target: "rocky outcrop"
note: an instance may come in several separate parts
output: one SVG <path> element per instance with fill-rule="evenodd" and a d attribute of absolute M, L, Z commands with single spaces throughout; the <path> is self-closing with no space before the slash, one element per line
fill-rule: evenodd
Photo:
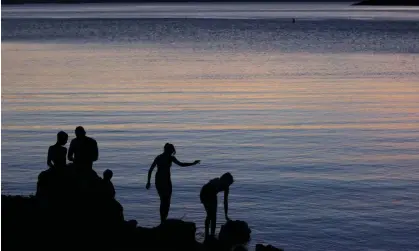
<path fill-rule="evenodd" d="M 248 243 L 250 241 L 251 237 L 251 231 L 247 223 L 243 221 L 238 220 L 232 221 L 230 220 L 222 226 L 219 233 L 219 237 L 218 239 L 220 243 L 226 247 L 231 247 Z"/>
<path fill-rule="evenodd" d="M 246 222 L 242 221 L 229 221 L 221 227 L 219 238 L 210 243 L 202 244 L 195 240 L 196 227 L 195 223 L 174 219 L 169 219 L 162 224 L 153 228 L 146 228 L 137 226 L 137 221 L 124 219 L 123 208 L 119 202 L 110 196 L 103 184 L 103 180 L 92 170 L 85 172 L 71 166 L 65 169 L 50 169 L 41 173 L 39 177 L 35 196 L 12 196 L 2 195 L 2 247 L 6 250 L 23 250 L 29 248 L 33 250 L 57 250 L 64 249 L 83 250 L 87 249 L 96 250 L 153 250 L 197 250 L 201 251 L 241 249 L 249 242 L 251 231 Z"/>
<path fill-rule="evenodd" d="M 256 251 L 284 251 L 283 249 L 277 248 L 271 245 L 266 245 L 266 246 L 262 244 L 257 244 L 255 250 Z"/>

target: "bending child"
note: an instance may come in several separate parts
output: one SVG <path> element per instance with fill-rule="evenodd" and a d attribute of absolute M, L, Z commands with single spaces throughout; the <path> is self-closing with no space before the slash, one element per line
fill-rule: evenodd
<path fill-rule="evenodd" d="M 203 204 L 206 211 L 205 228 L 205 240 L 208 240 L 209 234 L 209 229 L 211 226 L 211 236 L 214 237 L 215 235 L 216 224 L 217 208 L 217 193 L 224 191 L 224 209 L 226 222 L 230 220 L 228 216 L 228 203 L 229 187 L 234 181 L 232 174 L 228 172 L 224 174 L 219 178 L 216 178 L 211 180 L 206 184 L 202 187 L 200 194 L 200 199 L 202 204 Z"/>

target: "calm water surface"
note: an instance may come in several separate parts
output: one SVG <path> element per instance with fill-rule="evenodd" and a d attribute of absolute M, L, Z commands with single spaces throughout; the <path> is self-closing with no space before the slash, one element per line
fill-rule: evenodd
<path fill-rule="evenodd" d="M 154 157 L 162 151 L 164 143 L 171 142 L 176 146 L 179 160 L 185 161 L 202 160 L 200 165 L 188 168 L 172 167 L 172 177 L 174 189 L 170 217 L 179 217 L 196 222 L 199 233 L 203 232 L 204 209 L 199 203 L 199 189 L 207 181 L 229 170 L 237 179 L 231 190 L 230 217 L 248 221 L 252 229 L 252 243 L 268 243 L 292 250 L 419 250 L 419 8 L 354 8 L 340 4 L 324 5 L 308 4 L 187 5 L 102 5 L 18 7 L 2 7 L 2 194 L 29 194 L 34 192 L 38 173 L 46 168 L 47 147 L 55 142 L 56 132 L 64 130 L 74 137 L 73 129 L 80 124 L 99 142 L 100 158 L 95 167 L 99 174 L 109 167 L 114 171 L 114 182 L 127 219 L 137 219 L 142 226 L 155 226 L 159 220 L 157 191 L 145 189 L 147 171 Z M 219 206 L 219 220 L 223 223 L 222 202 Z M 291 16 L 298 20 L 294 25 L 290 21 Z"/>

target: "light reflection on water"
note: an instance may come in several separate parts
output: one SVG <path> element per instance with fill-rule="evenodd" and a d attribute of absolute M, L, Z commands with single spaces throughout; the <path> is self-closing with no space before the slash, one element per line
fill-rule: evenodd
<path fill-rule="evenodd" d="M 184 161 L 201 159 L 203 164 L 188 168 L 172 167 L 174 191 L 170 216 L 193 220 L 202 231 L 204 211 L 198 200 L 199 189 L 209 179 L 230 170 L 237 179 L 231 192 L 230 217 L 249 221 L 253 231 L 253 242 L 271 243 L 289 250 L 346 250 L 350 246 L 355 250 L 413 250 L 417 248 L 419 175 L 417 150 L 419 146 L 419 96 L 418 55 L 413 53 L 372 53 L 366 52 L 340 53 L 333 51 L 311 52 L 271 50 L 265 53 L 255 50 L 204 49 L 194 50 L 186 43 L 174 47 L 141 43 L 128 44 L 96 43 L 73 44 L 69 42 L 56 45 L 45 42 L 17 42 L 7 40 L 2 45 L 2 193 L 25 194 L 34 192 L 37 174 L 46 167 L 46 148 L 54 143 L 56 131 L 66 130 L 72 139 L 74 127 L 84 125 L 88 133 L 99 141 L 100 157 L 94 168 L 100 173 L 110 167 L 114 172 L 114 182 L 127 219 L 136 218 L 143 226 L 152 226 L 158 223 L 158 199 L 155 190 L 145 191 L 146 172 L 155 155 L 159 154 L 165 142 L 173 142 L 177 148 L 178 158 Z"/>

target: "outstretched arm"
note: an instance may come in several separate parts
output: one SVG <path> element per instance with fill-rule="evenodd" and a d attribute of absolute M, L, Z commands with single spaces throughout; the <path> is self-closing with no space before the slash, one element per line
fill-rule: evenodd
<path fill-rule="evenodd" d="M 229 188 L 227 188 L 224 193 L 224 205 L 225 217 L 228 222 L 230 220 L 228 216 L 228 202 Z"/>
<path fill-rule="evenodd" d="M 151 166 L 150 167 L 149 172 L 148 170 L 148 175 L 146 188 L 149 189 L 150 185 L 150 183 L 151 175 L 153 171 L 157 164 L 156 161 L 157 157 L 153 162 Z"/>
<path fill-rule="evenodd" d="M 52 160 L 52 150 L 51 146 L 48 150 L 47 163 L 48 166 L 52 168 L 54 167 Z"/>
<path fill-rule="evenodd" d="M 185 167 L 195 165 L 201 162 L 199 161 L 201 160 L 195 160 L 194 162 L 190 163 L 185 163 L 179 161 L 179 159 L 178 161 L 176 157 L 172 156 L 172 161 L 176 164 L 182 167 Z"/>

